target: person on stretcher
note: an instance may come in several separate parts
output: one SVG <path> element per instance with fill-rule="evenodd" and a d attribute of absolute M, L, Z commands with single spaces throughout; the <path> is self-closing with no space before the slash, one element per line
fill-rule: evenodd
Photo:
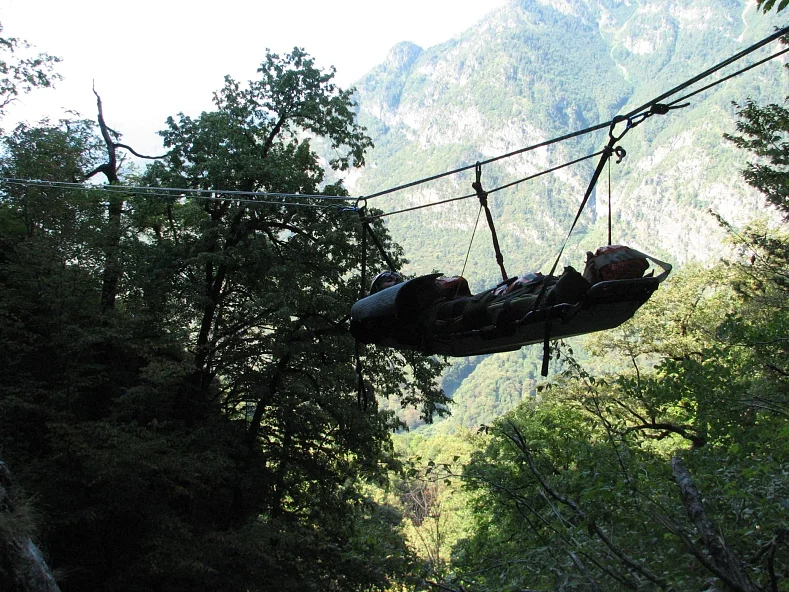
<path fill-rule="evenodd" d="M 444 277 L 436 273 L 405 280 L 397 273 L 385 272 L 374 278 L 369 295 L 356 302 L 352 307 L 350 329 L 353 336 L 362 343 L 432 354 L 463 356 L 509 351 L 533 343 L 613 328 L 628 320 L 651 295 L 671 271 L 671 265 L 624 246 L 608 246 L 588 254 L 583 275 L 570 266 L 558 277 L 529 273 L 505 281 L 491 289 L 472 295 L 466 280 L 460 276 Z M 663 270 L 659 275 L 645 274 L 650 265 L 647 259 Z"/>
<path fill-rule="evenodd" d="M 649 267 L 647 260 L 639 253 L 623 246 L 616 245 L 599 248 L 595 254 L 588 251 L 583 275 L 568 265 L 559 277 L 548 277 L 538 272 L 530 272 L 518 277 L 511 278 L 491 289 L 472 296 L 467 280 L 460 276 L 424 276 L 411 281 L 420 281 L 419 297 L 409 309 L 422 327 L 427 326 L 437 333 L 450 333 L 510 322 L 522 317 L 532 310 L 539 294 L 543 292 L 540 308 L 560 304 L 575 304 L 582 299 L 591 286 L 601 281 L 640 278 Z M 377 275 L 371 284 L 370 295 L 403 283 L 405 278 L 395 272 L 388 271 Z M 424 314 L 429 307 L 429 315 Z"/>

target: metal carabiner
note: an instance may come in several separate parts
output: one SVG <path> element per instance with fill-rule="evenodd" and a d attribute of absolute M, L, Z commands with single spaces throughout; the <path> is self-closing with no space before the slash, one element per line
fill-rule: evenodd
<path fill-rule="evenodd" d="M 631 126 L 630 121 L 626 116 L 618 115 L 613 118 L 609 130 L 609 138 L 610 142 L 618 142 L 625 134 L 629 130 Z M 620 122 L 627 121 L 627 124 L 624 130 L 618 136 L 614 134 L 614 130 L 617 124 L 622 123 Z"/>

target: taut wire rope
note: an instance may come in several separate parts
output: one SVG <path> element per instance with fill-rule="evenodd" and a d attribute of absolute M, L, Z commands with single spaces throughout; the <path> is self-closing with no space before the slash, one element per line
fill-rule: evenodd
<path fill-rule="evenodd" d="M 478 162 L 485 165 L 603 129 L 625 119 L 631 127 L 652 114 L 651 109 L 659 103 L 759 49 L 789 33 L 789 26 L 777 30 L 770 35 L 625 114 L 614 119 Z M 318 200 L 348 200 L 354 198 L 349 197 L 314 194 L 297 194 L 228 190 L 127 186 L 117 185 L 110 189 L 106 186 L 96 186 L 102 190 L 146 194 L 152 197 L 168 197 L 189 197 L 214 201 L 236 201 L 242 203 L 303 207 L 332 207 L 309 203 L 264 201 L 257 199 L 242 199 L 242 196 Z M 475 168 L 476 163 L 406 183 L 368 195 L 366 200 L 389 194 Z M 788 52 L 787 48 L 666 104 L 670 109 L 678 103 Z M 85 190 L 94 188 L 83 184 L 45 181 L 30 179 L 15 179 L 3 178 L 0 182 L 27 185 L 46 185 L 51 187 L 70 188 Z M 374 216 L 382 217 L 420 209 L 429 205 L 423 205 Z M 475 197 L 476 193 L 465 196 L 441 201 L 430 205 L 436 205 Z M 215 197 L 217 195 L 233 196 L 226 199 Z M 505 185 L 489 192 L 504 189 Z M 514 183 L 523 182 L 526 178 Z"/>

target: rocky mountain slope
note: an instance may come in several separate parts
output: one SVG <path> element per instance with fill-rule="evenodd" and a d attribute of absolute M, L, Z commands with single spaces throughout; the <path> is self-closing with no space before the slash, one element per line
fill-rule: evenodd
<path fill-rule="evenodd" d="M 352 193 L 364 195 L 495 157 L 612 119 L 664 93 L 772 33 L 782 19 L 758 13 L 753 0 L 513 0 L 458 37 L 426 50 L 408 42 L 393 47 L 386 61 L 358 82 L 359 115 L 377 144 L 362 172 L 347 181 Z M 648 119 L 621 139 L 627 158 L 610 166 L 613 241 L 629 244 L 678 264 L 726 257 L 725 235 L 710 209 L 736 225 L 765 210 L 762 198 L 739 177 L 746 160 L 722 135 L 734 132 L 736 109 L 731 102 L 782 101 L 787 94 L 787 74 L 782 57 L 688 99 L 688 107 Z M 550 266 L 558 253 L 597 162 L 594 158 L 489 195 L 509 276 Z M 395 239 L 405 247 L 412 272 L 440 271 L 467 276 L 475 290 L 494 284 L 500 279 L 483 215 L 479 222 L 467 266 L 462 268 L 479 212 L 479 202 L 473 198 L 388 217 L 387 223 Z M 458 361 L 444 380 L 456 400 L 455 421 L 469 426 L 484 423 L 533 394 L 538 375 L 538 346 L 512 353 Z M 489 190 L 600 150 L 609 138 L 607 129 L 483 166 L 482 183 Z M 607 242 L 609 188 L 606 170 L 565 252 L 563 264 L 582 265 L 584 252 Z M 370 200 L 369 205 L 388 212 L 472 194 L 473 170 Z M 781 49 L 774 43 L 688 90 L 693 90 Z"/>
<path fill-rule="evenodd" d="M 393 47 L 386 61 L 357 83 L 361 119 L 376 143 L 367 167 L 350 185 L 354 194 L 366 194 L 491 158 L 611 119 L 679 84 L 769 34 L 776 19 L 757 13 L 754 2 L 727 0 L 560 0 L 513 0 L 461 36 L 426 50 L 407 42 Z M 732 101 L 784 99 L 787 75 L 777 60 L 690 99 L 690 106 L 650 120 L 632 131 L 620 142 L 629 154 L 621 165 L 611 167 L 614 241 L 631 243 L 678 262 L 720 256 L 722 232 L 707 210 L 711 208 L 736 224 L 761 209 L 761 200 L 738 177 L 744 160 L 721 136 L 734 130 L 735 112 Z M 490 199 L 505 257 L 514 273 L 543 266 L 556 255 L 596 164 L 595 158 L 491 195 Z M 390 217 L 388 223 L 396 239 L 404 245 L 415 272 L 436 269 L 459 274 L 479 210 L 476 198 Z M 498 161 L 483 168 L 483 184 L 488 190 L 602 149 L 607 139 L 606 129 L 584 137 Z M 390 211 L 470 194 L 474 170 L 373 200 L 369 205 Z M 583 249 L 603 243 L 607 226 L 608 182 L 601 183 L 576 235 Z M 487 231 L 478 233 L 466 275 L 479 285 L 497 276 Z M 777 43 L 758 53 L 759 57 L 778 50 Z M 724 73 L 756 60 L 752 55 Z M 579 259 L 570 249 L 567 261 Z"/>

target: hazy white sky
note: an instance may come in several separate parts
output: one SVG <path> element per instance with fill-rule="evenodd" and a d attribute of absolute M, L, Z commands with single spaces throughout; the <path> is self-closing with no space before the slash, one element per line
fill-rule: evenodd
<path fill-rule="evenodd" d="M 507 0 L 401 0 L 383 3 L 372 0 L 221 0 L 216 2 L 173 0 L 139 0 L 129 3 L 110 0 L 4 0 L 0 8 L 3 35 L 23 38 L 35 45 L 37 49 L 64 58 L 57 70 L 65 77 L 55 90 L 36 90 L 8 109 L 3 125 L 7 130 L 19 119 L 59 118 L 65 109 L 76 110 L 86 117 L 95 118 L 95 99 L 91 90 L 93 80 L 102 98 L 107 124 L 124 134 L 124 140 L 140 151 L 156 151 L 161 144 L 155 132 L 163 127 L 165 118 L 180 111 L 194 115 L 210 107 L 211 92 L 220 87 L 225 73 L 241 80 L 253 79 L 267 47 L 282 54 L 297 46 L 304 47 L 321 67 L 336 66 L 339 85 L 347 87 L 384 59 L 389 49 L 399 41 L 411 41 L 425 48 L 449 39 L 469 27 Z"/>

